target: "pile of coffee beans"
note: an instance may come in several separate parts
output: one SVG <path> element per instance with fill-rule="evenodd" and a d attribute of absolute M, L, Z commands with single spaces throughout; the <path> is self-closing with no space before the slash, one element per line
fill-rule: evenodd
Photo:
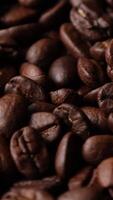
<path fill-rule="evenodd" d="M 9 0 L 0 0 L 0 200 L 113 200 L 113 0 Z"/>

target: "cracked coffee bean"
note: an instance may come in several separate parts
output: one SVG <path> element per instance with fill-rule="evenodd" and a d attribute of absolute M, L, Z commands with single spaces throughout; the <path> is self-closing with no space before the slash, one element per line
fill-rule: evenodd
<path fill-rule="evenodd" d="M 30 122 L 30 126 L 38 131 L 38 132 L 42 137 L 45 141 L 50 142 L 51 142 L 57 139 L 59 136 L 61 132 L 61 126 L 60 126 L 58 118 L 53 114 L 52 113 L 44 112 L 40 112 L 32 114 Z"/>
<path fill-rule="evenodd" d="M 22 95 L 23 97 L 30 102 L 34 102 L 38 100 L 41 101 L 45 100 L 46 98 L 45 93 L 42 87 L 30 79 L 26 77 L 22 76 L 16 76 L 9 80 L 10 81 L 6 84 L 5 88 L 5 92 L 8 93 L 14 93 Z"/>

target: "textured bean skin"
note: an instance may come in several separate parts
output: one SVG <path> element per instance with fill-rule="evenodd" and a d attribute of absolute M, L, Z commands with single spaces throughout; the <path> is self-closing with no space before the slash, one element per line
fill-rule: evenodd
<path fill-rule="evenodd" d="M 92 60 L 85 58 L 80 58 L 78 62 L 78 73 L 80 77 L 80 78 L 85 84 L 86 85 L 89 87 L 98 87 L 98 86 L 103 84 L 105 80 L 105 78 L 103 70 L 101 67 L 102 66 L 97 65 L 99 64 L 94 61 L 96 60 Z"/>

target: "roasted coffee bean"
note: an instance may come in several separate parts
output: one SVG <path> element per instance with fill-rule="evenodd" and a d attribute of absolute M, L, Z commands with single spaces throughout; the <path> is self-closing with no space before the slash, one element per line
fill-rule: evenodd
<path fill-rule="evenodd" d="M 56 115 L 64 122 L 64 124 L 76 134 L 77 134 L 83 138 L 83 139 L 87 139 L 85 138 L 89 137 L 90 133 L 89 128 L 89 124 L 90 124 L 88 119 L 85 115 L 80 109 L 69 104 L 61 104 L 61 105 L 55 108 L 54 113 Z"/>
<path fill-rule="evenodd" d="M 38 66 L 47 70 L 46 68 L 49 67 L 49 66 L 56 57 L 58 57 L 59 51 L 60 46 L 59 41 L 54 40 L 49 38 L 44 38 L 40 40 L 35 43 L 29 48 L 27 53 L 26 55 L 26 59 L 29 63 L 34 64 Z"/>
<path fill-rule="evenodd" d="M 108 118 L 108 126 L 112 133 L 113 131 L 113 113 L 110 113 L 109 117 Z"/>
<path fill-rule="evenodd" d="M 98 61 L 102 61 L 105 60 L 105 54 L 107 47 L 108 49 L 109 44 L 111 41 L 109 38 L 108 40 L 100 42 L 96 42 L 90 49 L 91 56 L 96 60 Z"/>
<path fill-rule="evenodd" d="M 63 56 L 65 57 L 61 57 L 54 61 L 51 67 L 49 72 L 49 76 L 51 80 L 55 85 L 55 86 L 60 88 L 67 87 L 71 85 L 73 85 L 76 80 L 77 73 L 76 70 L 76 62 L 72 57 L 68 56 Z"/>
<path fill-rule="evenodd" d="M 35 38 L 41 34 L 42 30 L 38 23 L 31 23 L 29 24 L 20 25 L 16 26 L 10 27 L 6 29 L 1 29 L 0 32 L 0 37 L 9 37 L 15 40 L 20 44 L 22 45 L 20 46 L 27 44 L 27 45 L 31 43 L 32 40 L 33 42 L 34 38 Z"/>
<path fill-rule="evenodd" d="M 70 113 L 71 112 L 73 112 L 71 111 L 75 109 L 75 106 L 70 104 L 65 104 L 67 103 L 60 105 L 54 109 L 53 113 L 61 120 L 62 120 L 62 123 L 63 121 L 65 125 L 71 126 L 71 125 L 68 118 Z"/>
<path fill-rule="evenodd" d="M 46 172 L 48 168 L 49 164 L 49 158 L 48 151 L 42 139 L 36 131 L 29 127 L 24 127 L 26 128 L 23 128 L 14 133 L 14 134 L 11 139 L 11 141 L 10 148 L 12 157 L 19 171 L 25 176 L 29 178 L 35 178 L 40 176 Z"/>
<path fill-rule="evenodd" d="M 69 7 L 68 0 L 60 0 L 56 1 L 56 4 L 54 5 L 42 14 L 39 19 L 39 23 L 43 28 L 47 30 L 51 28 L 55 28 L 54 27 L 56 28 L 57 25 L 59 25 L 64 22 L 67 18 L 67 14 L 69 11 Z"/>
<path fill-rule="evenodd" d="M 89 55 L 89 44 L 81 38 L 79 34 L 74 28 L 71 23 L 66 23 L 62 25 L 60 29 L 60 33 L 61 39 L 67 49 L 71 55 L 75 57 L 75 59 L 79 59 L 77 58 L 84 56 L 88 57 Z"/>
<path fill-rule="evenodd" d="M 101 29 L 101 28 L 96 21 L 95 17 L 93 18 L 86 11 L 80 8 L 78 9 L 74 9 L 74 7 L 71 11 L 70 16 L 71 21 L 73 25 L 78 32 L 84 36 L 84 38 L 85 38 L 92 42 L 92 41 L 95 42 L 100 40 L 100 41 L 105 39 L 107 38 L 107 34 L 105 30 L 106 29 Z"/>
<path fill-rule="evenodd" d="M 13 7 L 7 11 L 8 12 L 4 14 L 0 19 L 0 23 L 2 23 L 4 27 L 10 26 L 8 27 L 12 26 L 25 23 L 29 22 L 32 19 L 36 17 L 36 11 L 29 8 L 27 8 L 20 6 L 17 5 Z"/>
<path fill-rule="evenodd" d="M 51 112 L 55 109 L 55 105 L 41 101 L 37 101 L 29 105 L 28 109 L 30 113 L 41 112 Z"/>
<path fill-rule="evenodd" d="M 107 132 L 108 128 L 108 121 L 107 116 L 103 113 L 104 112 L 99 109 L 100 108 L 93 107 L 83 107 L 82 110 L 89 120 L 92 126 L 93 130 L 101 130 L 105 131 L 106 130 Z"/>
<path fill-rule="evenodd" d="M 102 192 L 98 191 L 98 188 L 94 187 L 84 187 L 82 188 L 78 188 L 73 191 L 70 191 L 63 194 L 57 199 L 60 200 L 76 200 L 74 199 L 81 200 L 87 200 L 85 199 L 92 200 L 101 200 L 103 199 Z"/>
<path fill-rule="evenodd" d="M 69 190 L 75 190 L 75 189 L 83 187 L 88 185 L 91 179 L 93 172 L 93 168 L 90 166 L 86 166 L 88 167 L 84 167 L 83 169 L 78 172 L 77 173 L 77 174 L 70 179 L 68 184 Z"/>
<path fill-rule="evenodd" d="M 83 36 L 85 38 L 92 42 L 101 41 L 105 39 L 110 38 L 110 36 L 112 33 L 111 27 L 113 26 L 112 19 L 113 16 L 109 13 L 111 12 L 103 14 L 101 11 L 100 7 L 96 6 L 93 7 L 94 9 L 92 10 L 92 5 L 96 5 L 94 2 L 94 4 L 90 1 L 86 4 L 87 3 L 83 4 L 83 2 L 77 9 L 73 8 L 71 12 L 70 17 L 71 21 L 74 26 Z"/>
<path fill-rule="evenodd" d="M 78 73 L 80 78 L 83 82 L 85 84 L 89 87 L 95 88 L 103 84 L 104 84 L 105 80 L 105 77 L 104 72 L 101 66 L 94 60 L 89 59 L 85 58 L 80 58 L 78 61 L 77 70 L 78 68 Z"/>
<path fill-rule="evenodd" d="M 50 95 L 52 103 L 56 105 L 59 105 L 63 103 L 68 103 L 77 105 L 80 104 L 80 99 L 79 95 L 74 91 L 76 90 L 71 89 L 64 88 L 54 91 L 50 92 Z"/>
<path fill-rule="evenodd" d="M 19 189 L 13 190 L 13 189 L 5 194 L 2 198 L 2 200 L 16 200 L 14 199 L 20 200 L 24 199 L 29 200 L 34 200 L 32 199 L 39 200 L 53 200 L 53 197 L 51 195 L 44 191 L 40 190 L 36 190 L 33 188 L 29 189 L 29 190 L 25 188 L 22 190 L 23 189 Z"/>
<path fill-rule="evenodd" d="M 46 98 L 45 94 L 41 86 L 40 86 L 36 83 L 30 79 L 26 77 L 18 76 L 11 78 L 10 81 L 6 84 L 5 88 L 5 92 L 8 93 L 16 93 L 21 95 L 25 97 L 27 101 L 34 102 L 38 100 L 41 101 L 45 100 Z"/>
<path fill-rule="evenodd" d="M 44 138 L 45 141 L 50 142 L 51 142 L 57 139 L 60 134 L 61 130 L 61 128 L 59 122 L 59 121 L 55 115 L 51 113 L 45 112 L 40 112 L 32 114 L 30 122 L 30 126 L 38 131 L 40 135 Z"/>
<path fill-rule="evenodd" d="M 93 136 L 87 139 L 83 146 L 82 152 L 83 154 L 84 159 L 89 163 L 93 165 L 100 163 L 101 161 L 109 157 L 112 157 L 113 155 L 113 147 L 112 149 L 113 143 L 113 136 L 111 135 L 96 135 L 94 136 Z"/>
<path fill-rule="evenodd" d="M 44 86 L 46 84 L 47 78 L 43 71 L 37 66 L 32 64 L 27 63 L 23 63 L 20 68 L 20 75 L 23 76 L 24 76 L 36 82 L 40 85 Z"/>
<path fill-rule="evenodd" d="M 0 134 L 5 136 L 6 138 L 10 138 L 14 131 L 17 130 L 18 127 L 23 124 L 25 118 L 25 114 L 27 118 L 26 105 L 26 103 L 24 99 L 19 95 L 15 94 L 7 94 L 0 98 Z"/>
<path fill-rule="evenodd" d="M 101 109 L 106 113 L 108 114 L 113 111 L 113 83 L 111 82 L 112 83 L 108 83 L 103 86 L 102 87 L 99 91 L 98 94 L 98 104 L 100 108 Z"/>
<path fill-rule="evenodd" d="M 85 140 L 86 139 L 90 136 L 91 132 L 90 134 L 90 122 L 84 113 L 79 109 L 77 108 L 71 112 L 70 113 L 69 117 L 69 121 L 72 125 L 72 131 L 76 134 L 78 134 L 81 138 Z"/>
<path fill-rule="evenodd" d="M 113 157 L 109 158 L 101 162 L 99 166 L 97 168 L 97 177 L 99 182 L 101 186 L 102 187 L 104 188 L 113 187 Z"/>
<path fill-rule="evenodd" d="M 80 138 L 76 135 L 70 132 L 71 133 L 66 133 L 62 139 L 59 145 L 56 153 L 55 164 L 56 174 L 57 172 L 58 176 L 65 179 L 70 177 L 71 176 L 80 168 L 81 162 L 81 154 L 80 152 L 81 142 Z M 74 160 L 73 158 L 74 156 Z"/>

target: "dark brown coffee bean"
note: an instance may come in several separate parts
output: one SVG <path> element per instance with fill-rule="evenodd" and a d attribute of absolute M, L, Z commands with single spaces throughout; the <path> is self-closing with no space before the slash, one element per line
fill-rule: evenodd
<path fill-rule="evenodd" d="M 31 24 L 17 25 L 19 26 L 9 27 L 10 28 L 0 30 L 0 37 L 11 37 L 11 38 L 16 40 L 19 44 L 24 45 L 22 44 L 26 45 L 24 44 L 30 44 L 32 40 L 38 36 L 39 36 L 42 31 L 42 30 L 38 23 L 29 23 Z"/>
<path fill-rule="evenodd" d="M 113 187 L 113 157 L 109 158 L 101 162 L 99 166 L 97 168 L 97 174 L 98 180 L 101 186 L 102 187 L 104 188 Z"/>
<path fill-rule="evenodd" d="M 103 86 L 102 87 L 98 93 L 98 104 L 100 108 L 101 109 L 106 113 L 108 114 L 113 111 L 113 83 L 111 82 L 112 83 L 108 83 Z"/>
<path fill-rule="evenodd" d="M 93 14 L 89 13 L 86 13 L 88 12 L 84 9 L 78 8 L 80 9 L 72 9 L 72 10 L 70 14 L 70 18 L 73 25 L 77 31 L 81 34 L 87 39 L 90 41 L 91 41 L 95 42 L 100 40 L 100 42 L 103 38 L 103 40 L 107 38 L 107 32 L 98 25 L 98 23 L 96 23 L 96 17 L 97 17 L 98 17 L 98 14 L 96 13 L 97 15 L 95 18 L 94 16 L 89 16 Z"/>
<path fill-rule="evenodd" d="M 69 190 L 75 190 L 75 189 L 83 187 L 88 185 L 92 176 L 93 172 L 93 168 L 90 166 L 86 166 L 88 167 L 84 167 L 83 169 L 78 172 L 77 173 L 77 174 L 70 179 L 68 184 Z"/>
<path fill-rule="evenodd" d="M 80 138 L 76 135 L 70 132 L 70 133 L 65 134 L 61 141 L 59 145 L 56 153 L 55 164 L 55 168 L 58 175 L 60 177 L 65 179 L 68 178 L 73 175 L 80 166 L 81 155 L 80 154 L 81 142 Z M 74 160 L 73 158 L 74 155 Z"/>
<path fill-rule="evenodd" d="M 99 190 L 98 192 L 98 188 L 94 187 L 85 187 L 81 188 L 77 188 L 76 190 L 67 192 L 61 195 L 58 199 L 59 200 L 76 200 L 74 199 L 79 200 L 87 200 L 85 199 L 92 200 L 101 200 L 103 199 L 102 194 Z"/>
<path fill-rule="evenodd" d="M 72 130 L 73 133 L 77 134 L 83 138 L 84 139 L 85 139 L 90 136 L 89 128 L 89 124 L 90 124 L 87 117 L 85 115 L 80 109 L 69 104 L 61 104 L 61 105 L 55 108 L 54 113 L 54 114 L 58 116 L 68 128 Z"/>
<path fill-rule="evenodd" d="M 111 135 L 95 135 L 97 136 L 93 136 L 86 140 L 86 141 L 83 146 L 83 151 L 82 149 L 84 159 L 89 163 L 93 165 L 100 163 L 101 161 L 109 157 L 113 156 L 113 147 L 112 149 L 113 143 L 113 136 Z"/>
<path fill-rule="evenodd" d="M 10 138 L 14 131 L 21 125 L 22 125 L 25 117 L 25 114 L 27 114 L 26 109 L 26 103 L 24 99 L 20 96 L 16 94 L 7 94 L 1 98 L 0 99 L 0 134 L 3 134 L 5 137 Z"/>
<path fill-rule="evenodd" d="M 25 176 L 29 178 L 35 178 L 43 174 L 47 171 L 49 164 L 49 158 L 47 149 L 43 141 L 37 132 L 35 132 L 32 128 L 28 127 L 26 127 L 20 130 L 15 133 L 14 134 L 11 139 L 10 150 L 11 150 L 11 154 L 16 165 L 19 171 Z"/>
<path fill-rule="evenodd" d="M 39 25 L 40 23 L 43 28 L 49 30 L 47 29 L 54 28 L 55 26 L 55 29 L 57 25 L 59 25 L 67 19 L 67 15 L 69 10 L 69 5 L 67 0 L 58 0 L 55 5 L 54 5 L 46 11 L 45 10 L 45 14 L 44 12 L 39 19 Z"/>
<path fill-rule="evenodd" d="M 54 39 L 44 38 L 40 40 L 33 44 L 28 50 L 27 55 L 26 53 L 26 58 L 29 63 L 34 64 L 47 70 L 46 67 L 50 67 L 49 66 L 53 60 L 57 57 L 58 57 L 59 51 L 59 46 L 60 48 L 59 41 L 53 40 Z"/>
<path fill-rule="evenodd" d="M 106 61 L 111 68 L 113 65 L 113 40 L 111 40 L 107 48 L 106 49 L 105 55 L 106 59 Z"/>
<path fill-rule="evenodd" d="M 46 84 L 47 78 L 43 71 L 37 66 L 32 64 L 27 63 L 23 63 L 20 68 L 20 75 L 23 76 L 27 77 L 27 78 L 31 79 L 36 82 L 40 85 L 42 85 L 42 86 Z"/>
<path fill-rule="evenodd" d="M 16 93 L 21 95 L 25 97 L 28 101 L 33 102 L 38 101 L 36 100 L 42 101 L 46 99 L 45 94 L 41 86 L 40 86 L 36 83 L 30 79 L 26 77 L 19 76 L 15 76 L 17 77 L 14 77 L 7 83 L 5 87 L 5 91 L 8 93 Z"/>
<path fill-rule="evenodd" d="M 102 85 L 105 81 L 105 75 L 103 70 L 101 66 L 95 61 L 90 59 L 84 58 L 80 58 L 78 61 L 77 70 L 78 68 L 78 73 L 80 78 L 83 82 L 85 84 L 89 87 L 95 88 L 99 86 L 100 85 Z"/>
<path fill-rule="evenodd" d="M 84 113 L 78 108 L 74 109 L 71 113 L 70 111 L 69 117 L 69 121 L 72 125 L 72 131 L 76 134 L 77 134 L 83 139 L 87 139 L 90 135 L 90 122 Z"/>
<path fill-rule="evenodd" d="M 30 122 L 30 126 L 38 131 L 41 136 L 42 136 L 45 141 L 50 142 L 51 142 L 57 139 L 60 134 L 61 130 L 61 128 L 59 122 L 59 121 L 55 115 L 51 113 L 45 112 L 40 112 L 32 114 Z"/>
<path fill-rule="evenodd" d="M 54 91 L 50 92 L 50 95 L 52 103 L 56 105 L 59 105 L 63 103 L 68 103 L 78 105 L 80 103 L 80 99 L 79 95 L 74 91 L 76 90 L 71 89 L 64 88 Z"/>
<path fill-rule="evenodd" d="M 12 26 L 25 23 L 29 22 L 32 19 L 36 17 L 36 11 L 29 8 L 27 8 L 20 6 L 16 5 L 16 6 L 10 8 L 0 19 L 0 22 L 4 25 L 2 26 L 7 26 L 5 27 L 10 26 L 8 27 Z"/>
<path fill-rule="evenodd" d="M 101 130 L 105 131 L 106 130 L 107 132 L 108 128 L 108 121 L 107 117 L 99 108 L 93 107 L 83 107 L 82 110 L 89 120 L 94 130 L 98 129 Z"/>
<path fill-rule="evenodd" d="M 4 200 L 16 200 L 14 199 L 19 200 L 25 199 L 28 200 L 34 200 L 32 199 L 39 200 L 53 200 L 53 197 L 49 194 L 46 192 L 41 190 L 37 190 L 37 191 L 33 188 L 29 189 L 29 190 L 25 188 L 23 189 L 19 189 L 13 190 L 13 189 L 5 194 L 1 199 Z"/>
<path fill-rule="evenodd" d="M 68 118 L 70 113 L 74 108 L 75 110 L 75 106 L 70 104 L 65 104 L 67 103 L 60 105 L 54 109 L 53 113 L 67 125 L 70 126 L 72 125 L 69 123 L 69 119 Z"/>
<path fill-rule="evenodd" d="M 60 29 L 60 33 L 61 39 L 67 49 L 71 55 L 75 57 L 75 59 L 78 59 L 79 57 L 86 56 L 86 57 L 89 56 L 89 46 L 87 42 L 82 40 L 82 38 L 81 38 L 79 33 L 75 30 L 71 23 L 66 23 L 62 25 Z"/>
<path fill-rule="evenodd" d="M 80 4 L 80 6 L 76 9 L 73 8 L 71 12 L 70 18 L 72 22 L 72 23 L 75 27 L 83 36 L 85 38 L 93 42 L 100 41 L 105 40 L 103 39 L 109 38 L 112 33 L 112 28 L 113 24 L 112 21 L 113 17 L 112 14 L 108 13 L 104 13 L 104 15 L 101 9 L 100 10 L 101 6 L 97 6 L 93 1 L 89 1 L 86 3 L 87 2 Z"/>
<path fill-rule="evenodd" d="M 61 57 L 54 61 L 51 67 L 49 72 L 49 76 L 51 80 L 55 85 L 56 87 L 60 87 L 61 88 L 69 86 L 73 84 L 76 80 L 76 74 L 77 76 L 76 67 L 76 62 L 72 57 L 68 56 L 63 56 L 65 57 Z"/>
<path fill-rule="evenodd" d="M 41 101 L 37 101 L 33 103 L 28 107 L 28 109 L 30 113 L 41 112 L 51 112 L 55 109 L 55 105 Z"/>
<path fill-rule="evenodd" d="M 108 47 L 110 42 L 111 42 L 111 39 L 108 39 L 108 40 L 100 42 L 96 42 L 90 49 L 91 56 L 96 60 L 98 61 L 102 61 L 105 60 L 105 52 Z"/>

